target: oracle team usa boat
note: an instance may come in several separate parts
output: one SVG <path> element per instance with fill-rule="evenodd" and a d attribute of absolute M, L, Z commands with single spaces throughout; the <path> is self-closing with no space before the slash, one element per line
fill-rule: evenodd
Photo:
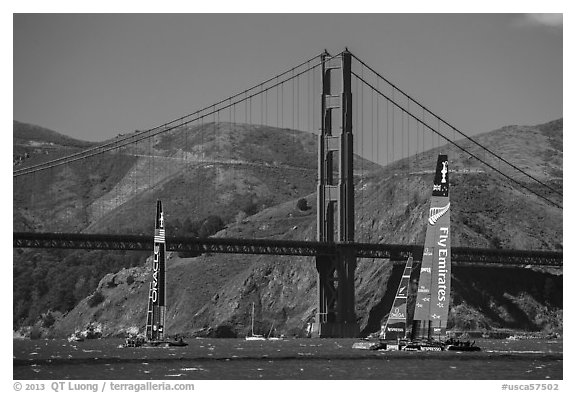
<path fill-rule="evenodd" d="M 145 333 L 144 337 L 140 336 L 130 337 L 126 340 L 125 346 L 129 347 L 150 346 L 183 346 L 188 345 L 181 339 L 176 341 L 167 339 L 165 333 L 166 299 L 166 268 L 165 263 L 166 249 L 165 224 L 162 203 L 159 199 L 157 202 L 154 237 L 154 255 L 152 269 L 152 278 L 150 283 Z"/>

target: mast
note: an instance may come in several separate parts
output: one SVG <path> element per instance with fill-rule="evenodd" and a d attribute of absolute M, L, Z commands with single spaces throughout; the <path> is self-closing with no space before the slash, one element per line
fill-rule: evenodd
<path fill-rule="evenodd" d="M 253 337 L 254 335 L 254 320 L 255 308 L 254 301 L 252 305 L 252 309 L 251 326 L 251 331 Z"/>
<path fill-rule="evenodd" d="M 380 336 L 381 339 L 400 339 L 406 337 L 407 327 L 407 309 L 408 291 L 410 282 L 410 278 L 413 260 L 413 256 L 410 256 L 407 261 L 400 281 L 392 307 L 390 311 L 385 325 L 381 327 Z"/>
<path fill-rule="evenodd" d="M 450 252 L 450 213 L 448 163 L 447 155 L 439 155 L 438 157 L 434 181 L 422 261 L 414 316 L 413 337 L 428 338 L 445 336 L 450 296 L 450 277 L 451 273 Z"/>
<path fill-rule="evenodd" d="M 147 317 L 146 336 L 148 340 L 164 340 L 165 332 L 166 286 L 165 261 L 166 246 L 165 243 L 165 230 L 164 219 L 161 200 L 157 200 L 154 239 L 154 255 L 152 271 L 152 279 L 150 285 L 148 313 Z"/>

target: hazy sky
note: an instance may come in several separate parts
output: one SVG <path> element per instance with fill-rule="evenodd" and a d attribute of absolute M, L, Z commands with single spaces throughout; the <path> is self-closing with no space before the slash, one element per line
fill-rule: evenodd
<path fill-rule="evenodd" d="M 490 14 L 113 14 L 15 14 L 13 30 L 13 116 L 15 120 L 36 124 L 80 139 L 101 140 L 137 129 L 146 129 L 200 109 L 254 85 L 310 58 L 326 49 L 332 53 L 339 53 L 345 46 L 384 76 L 466 133 L 486 132 L 510 124 L 539 124 L 562 117 L 562 15 Z"/>

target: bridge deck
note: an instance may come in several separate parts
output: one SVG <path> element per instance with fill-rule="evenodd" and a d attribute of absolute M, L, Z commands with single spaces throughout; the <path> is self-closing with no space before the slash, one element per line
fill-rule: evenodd
<path fill-rule="evenodd" d="M 182 251 L 198 253 L 228 253 L 307 256 L 334 255 L 345 250 L 354 249 L 358 258 L 373 258 L 399 260 L 403 260 L 413 254 L 417 260 L 422 253 L 424 247 L 417 245 L 370 244 L 364 243 L 329 243 L 308 241 L 259 239 L 215 238 L 166 237 L 166 251 Z M 32 233 L 14 232 L 13 237 L 13 248 L 53 248 L 76 249 L 125 250 L 136 250 L 153 251 L 153 237 L 140 235 L 113 235 L 57 233 Z M 452 247 L 451 252 L 452 262 L 467 264 L 487 264 L 516 265 L 563 266 L 563 252 L 550 251 L 513 250 Z"/>

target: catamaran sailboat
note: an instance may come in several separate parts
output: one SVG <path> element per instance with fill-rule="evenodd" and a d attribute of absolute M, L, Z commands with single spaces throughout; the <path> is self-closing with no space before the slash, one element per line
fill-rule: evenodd
<path fill-rule="evenodd" d="M 450 225 L 449 177 L 447 155 L 439 155 L 436 168 L 421 267 L 414 313 L 414 319 L 412 329 L 412 342 L 407 345 L 405 349 L 422 350 L 443 350 L 443 342 L 446 338 L 446 326 L 448 317 L 451 279 Z"/>
<path fill-rule="evenodd" d="M 166 296 L 166 285 L 165 260 L 166 248 L 164 216 L 162 206 L 162 202 L 158 199 L 156 212 L 154 238 L 154 254 L 152 270 L 152 279 L 150 283 L 147 314 L 146 322 L 145 337 L 140 336 L 130 337 L 126 339 L 125 347 L 156 346 L 186 346 L 187 344 L 181 339 L 176 341 L 165 339 L 165 332 Z"/>
<path fill-rule="evenodd" d="M 447 155 L 439 155 L 436 168 L 434 180 L 421 267 L 410 340 L 407 336 L 408 330 L 406 311 L 410 276 L 412 265 L 412 256 L 408 259 L 394 302 L 386 323 L 382 328 L 379 336 L 380 340 L 380 345 L 370 345 L 358 343 L 354 344 L 353 348 L 373 349 L 392 349 L 412 351 L 440 351 L 445 349 L 460 351 L 479 351 L 480 347 L 452 340 L 446 341 L 446 328 L 449 308 L 451 287 L 450 214 L 448 163 Z"/>

